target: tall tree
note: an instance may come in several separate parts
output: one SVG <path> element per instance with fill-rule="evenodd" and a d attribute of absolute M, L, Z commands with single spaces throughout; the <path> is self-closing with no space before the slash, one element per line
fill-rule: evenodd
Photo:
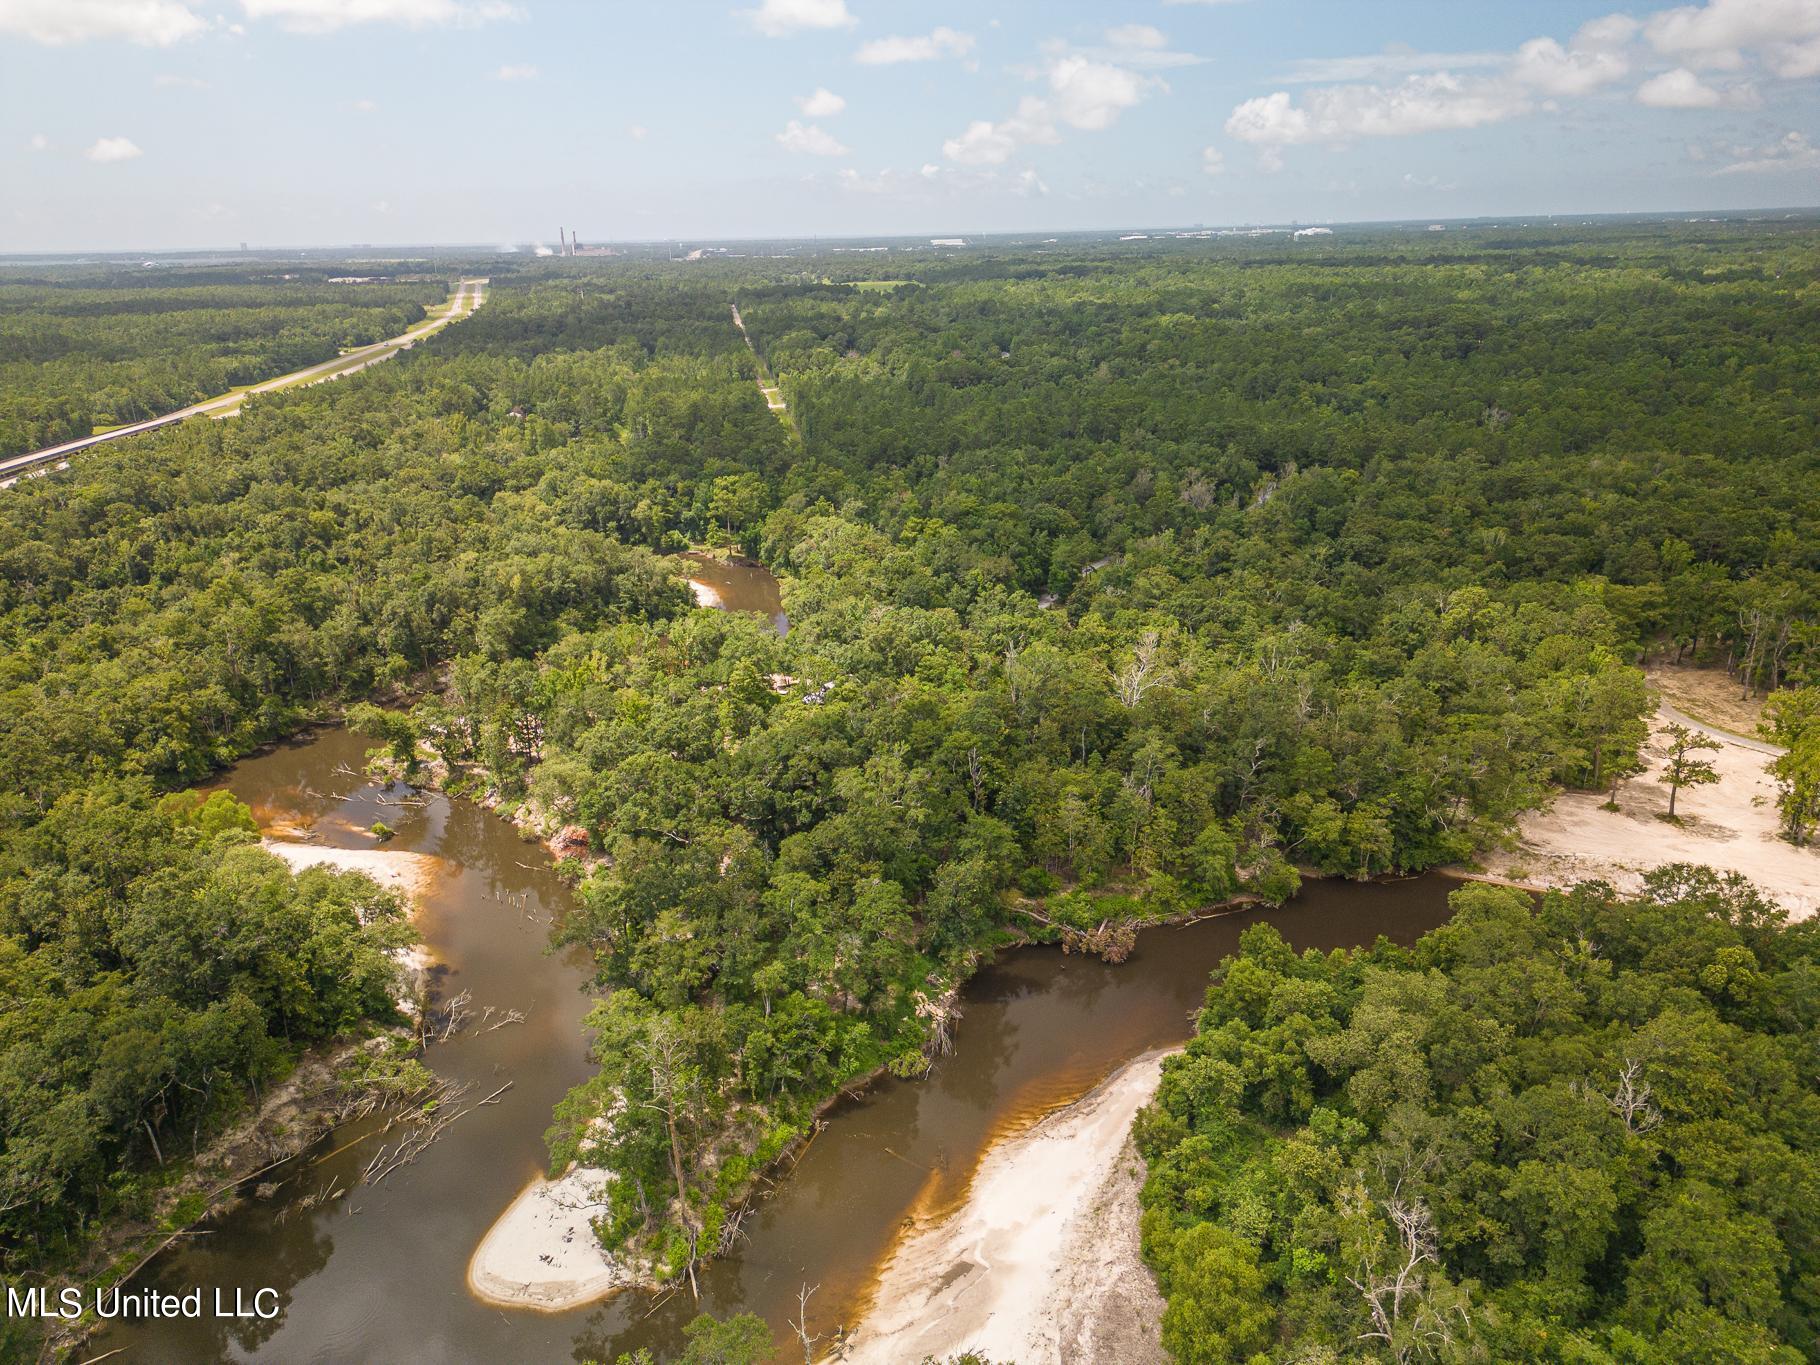
<path fill-rule="evenodd" d="M 1667 819 L 1676 819 L 1676 803 L 1679 791 L 1685 787 L 1713 784 L 1720 780 L 1720 775 L 1710 761 L 1699 757 L 1700 752 L 1719 752 L 1724 746 L 1710 737 L 1678 723 L 1671 723 L 1664 728 L 1669 744 L 1664 770 L 1658 777 L 1658 781 L 1671 787 Z"/>

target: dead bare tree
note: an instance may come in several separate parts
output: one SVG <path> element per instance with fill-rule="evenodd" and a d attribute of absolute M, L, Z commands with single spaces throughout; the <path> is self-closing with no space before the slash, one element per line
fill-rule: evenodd
<path fill-rule="evenodd" d="M 1453 1343 L 1453 1319 L 1466 1320 L 1465 1304 L 1449 1295 L 1435 1296 L 1426 1267 L 1438 1267 L 1437 1242 L 1432 1215 L 1421 1200 L 1408 1198 L 1395 1190 L 1375 1208 L 1362 1183 L 1354 1186 L 1342 1202 L 1342 1211 L 1361 1231 L 1351 1239 L 1355 1272 L 1344 1277 L 1365 1301 L 1372 1326 L 1357 1339 L 1378 1342 L 1399 1365 L 1418 1359 L 1434 1357 Z M 1390 1229 L 1387 1238 L 1376 1215 L 1380 1210 Z"/>
<path fill-rule="evenodd" d="M 819 1288 L 819 1284 L 810 1288 L 806 1283 L 799 1286 L 799 1304 L 797 1316 L 790 1324 L 803 1348 L 805 1365 L 814 1365 L 814 1347 L 821 1338 L 819 1334 L 811 1334 L 807 1325 L 807 1302 Z"/>
<path fill-rule="evenodd" d="M 1652 1088 L 1644 1078 L 1644 1066 L 1639 1060 L 1626 1057 L 1619 1071 L 1617 1085 L 1609 1096 L 1588 1082 L 1576 1083 L 1576 1089 L 1599 1099 L 1624 1122 L 1627 1132 L 1636 1135 L 1650 1131 L 1661 1122 L 1662 1115 L 1653 1102 Z"/>
<path fill-rule="evenodd" d="M 1162 662 L 1160 633 L 1152 628 L 1144 632 L 1134 648 L 1132 656 L 1115 678 L 1116 691 L 1122 704 L 1129 709 L 1135 707 L 1149 691 L 1170 681 L 1172 672 Z"/>

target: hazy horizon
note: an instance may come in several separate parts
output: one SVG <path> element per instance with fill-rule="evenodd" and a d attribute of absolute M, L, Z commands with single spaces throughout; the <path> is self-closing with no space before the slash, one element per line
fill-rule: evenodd
<path fill-rule="evenodd" d="M 0 169 L 20 191 L 0 219 L 0 252 L 66 254 L 385 243 L 554 243 L 557 227 L 580 229 L 584 241 L 726 241 L 1110 230 L 1147 224 L 1372 222 L 1558 215 L 1752 213 L 1820 201 L 1820 0 L 1721 0 L 1614 11 L 1606 0 L 1468 6 L 1409 0 L 1362 6 L 1338 0 L 1145 0 L 1141 3 L 884 6 L 872 0 L 697 0 L 664 9 L 528 0 L 227 0 L 219 12 L 189 0 L 0 0 L 0 105 L 7 129 Z"/>
<path fill-rule="evenodd" d="M 846 242 L 906 243 L 897 249 L 932 248 L 931 238 L 963 238 L 967 246 L 1020 242 L 1043 233 L 1070 239 L 1105 237 L 1127 233 L 1151 233 L 1150 240 L 1247 235 L 1249 231 L 1284 233 L 1295 227 L 1328 227 L 1336 231 L 1419 231 L 1418 225 L 1431 223 L 1448 227 L 1561 228 L 1585 221 L 1702 222 L 1778 222 L 1820 216 L 1820 203 L 1703 209 L 1535 211 L 1450 218 L 1424 215 L 1407 218 L 1344 220 L 1283 219 L 1211 223 L 1112 223 L 1076 228 L 1037 225 L 978 231 L 939 226 L 890 232 L 701 236 L 674 234 L 642 238 L 591 237 L 584 231 L 570 230 L 583 246 L 623 248 L 630 254 L 667 245 L 714 246 L 826 244 L 838 252 Z M 497 243 L 483 241 L 258 242 L 201 242 L 159 248 L 122 244 L 73 250 L 0 251 L 0 261 L 123 255 L 156 256 L 217 255 L 235 257 L 308 253 L 339 260 L 357 259 L 346 253 L 420 251 L 556 258 L 555 238 L 522 237 Z"/>

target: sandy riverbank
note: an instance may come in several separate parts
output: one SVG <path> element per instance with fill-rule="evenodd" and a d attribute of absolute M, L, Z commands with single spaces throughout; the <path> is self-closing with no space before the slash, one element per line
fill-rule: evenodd
<path fill-rule="evenodd" d="M 265 838 L 260 842 L 263 848 L 281 858 L 295 871 L 320 866 L 363 873 L 383 887 L 399 891 L 414 903 L 427 892 L 438 870 L 438 860 L 433 855 L 384 848 L 346 849 Z"/>
<path fill-rule="evenodd" d="M 987 1153 L 959 1210 L 908 1233 L 885 1266 L 875 1296 L 875 1307 L 852 1337 L 846 1361 L 884 1365 L 976 1349 L 988 1357 L 1030 1365 L 1091 1360 L 1109 1365 L 1149 1365 L 1166 1360 L 1157 1338 L 1163 1303 L 1139 1254 L 1137 1193 L 1143 1168 L 1128 1139 L 1133 1117 L 1154 1095 L 1166 1052 L 1154 1052 L 1126 1064 L 1086 1096 Z"/>
<path fill-rule="evenodd" d="M 467 1278 L 470 1291 L 484 1302 L 558 1313 L 593 1302 L 635 1278 L 602 1248 L 590 1223 L 605 1209 L 604 1172 L 577 1167 L 557 1180 L 535 1179 L 519 1195 L 482 1238 L 469 1263 Z"/>
<path fill-rule="evenodd" d="M 296 872 L 319 866 L 362 873 L 381 886 L 402 893 L 413 917 L 439 871 L 439 861 L 434 855 L 382 848 L 346 849 L 267 838 L 261 839 L 261 847 L 284 860 Z M 412 973 L 422 973 L 432 962 L 425 948 L 415 945 L 397 951 L 398 960 Z M 407 991 L 416 989 L 407 982 Z"/>
<path fill-rule="evenodd" d="M 1491 875 L 1546 887 L 1564 887 L 1589 879 L 1604 879 L 1625 893 L 1638 890 L 1645 872 L 1669 863 L 1690 862 L 1741 874 L 1799 918 L 1820 911 L 1820 850 L 1796 848 L 1779 837 L 1775 782 L 1767 770 L 1774 746 L 1698 723 L 1666 703 L 1652 719 L 1643 772 L 1620 785 L 1617 812 L 1605 810 L 1606 793 L 1562 792 L 1547 810 L 1530 813 L 1520 821 L 1518 847 L 1486 856 L 1486 869 Z M 1670 790 L 1657 780 L 1664 767 L 1666 725 L 1674 720 L 1690 723 L 1722 744 L 1720 751 L 1702 753 L 1721 776 L 1716 784 L 1682 790 L 1677 802 L 1678 825 L 1665 820 Z"/>

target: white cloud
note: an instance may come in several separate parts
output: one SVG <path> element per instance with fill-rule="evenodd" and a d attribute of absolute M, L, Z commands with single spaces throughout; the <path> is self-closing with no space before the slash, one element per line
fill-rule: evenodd
<path fill-rule="evenodd" d="M 1583 25 L 1567 45 L 1549 36 L 1533 39 L 1490 63 L 1483 54 L 1471 54 L 1474 67 L 1496 67 L 1485 74 L 1464 75 L 1449 69 L 1424 69 L 1437 55 L 1393 52 L 1355 62 L 1354 70 L 1412 68 L 1402 79 L 1339 83 L 1309 90 L 1298 100 L 1284 90 L 1248 100 L 1235 107 L 1225 126 L 1228 134 L 1262 148 L 1264 170 L 1281 169 L 1281 148 L 1312 143 L 1343 144 L 1361 137 L 1389 137 L 1474 128 L 1528 114 L 1542 101 L 1585 96 L 1623 79 L 1632 65 L 1626 49 L 1638 27 L 1627 16 L 1614 15 Z"/>
<path fill-rule="evenodd" d="M 1519 47 L 1510 65 L 1510 77 L 1520 85 L 1551 97 L 1581 96 L 1622 79 L 1630 70 L 1629 59 L 1621 48 L 1582 46 L 1564 47 L 1554 38 L 1544 37 L 1528 41 Z"/>
<path fill-rule="evenodd" d="M 30 140 L 30 146 L 32 150 L 40 152 L 48 150 L 50 141 L 46 135 L 39 133 L 33 135 Z"/>
<path fill-rule="evenodd" d="M 1506 119 L 1531 107 L 1521 90 L 1489 82 L 1470 81 L 1445 72 L 1410 77 L 1396 86 L 1352 85 L 1312 90 L 1299 106 L 1283 91 L 1240 103 L 1224 125 L 1229 135 L 1257 145 L 1281 147 L 1316 142 L 1341 143 L 1357 137 L 1394 136 L 1472 128 Z"/>
<path fill-rule="evenodd" d="M 356 113 L 367 114 L 376 113 L 379 107 L 377 102 L 369 98 L 362 98 L 352 101 L 351 107 Z"/>
<path fill-rule="evenodd" d="M 1067 56 L 1054 61 L 1049 68 L 1050 106 L 1061 121 L 1077 129 L 1098 131 L 1109 127 L 1123 110 L 1134 106 L 1141 101 L 1153 80 L 1121 67 L 1080 56 Z"/>
<path fill-rule="evenodd" d="M 99 163 L 111 163 L 133 159 L 142 155 L 142 150 L 127 137 L 101 137 L 83 153 L 87 159 Z"/>
<path fill-rule="evenodd" d="M 649 130 L 644 124 L 634 123 L 628 127 L 628 135 L 635 141 L 644 141 L 648 136 Z"/>
<path fill-rule="evenodd" d="M 1226 168 L 1224 153 L 1216 147 L 1210 145 L 1203 148 L 1201 162 L 1203 172 L 1210 176 L 1217 176 L 1223 174 Z"/>
<path fill-rule="evenodd" d="M 758 9 L 743 12 L 758 31 L 770 37 L 787 36 L 800 30 L 850 28 L 858 22 L 847 9 L 845 0 L 763 0 Z"/>
<path fill-rule="evenodd" d="M 1011 115 L 1001 120 L 973 120 L 961 134 L 944 142 L 944 156 L 962 165 L 1000 165 L 1010 158 L 1020 146 L 1057 143 L 1064 128 L 1082 131 L 1101 131 L 1113 125 L 1124 111 L 1141 102 L 1153 89 L 1166 88 L 1160 79 L 1087 53 L 1051 50 L 1045 64 L 1037 74 L 1047 87 L 1045 95 L 1024 95 Z"/>
<path fill-rule="evenodd" d="M 499 67 L 493 74 L 492 79 L 503 82 L 536 80 L 540 74 L 537 66 L 529 64 L 507 64 Z"/>
<path fill-rule="evenodd" d="M 1686 5 L 1659 12 L 1648 19 L 1642 28 L 1647 41 L 1657 51 L 1695 69 L 1737 69 L 1744 65 L 1747 51 L 1760 54 L 1775 74 L 1791 78 L 1820 71 L 1820 0 L 1711 0 L 1703 5 Z"/>
<path fill-rule="evenodd" d="M 862 64 L 881 65 L 938 60 L 944 58 L 965 56 L 975 47 L 975 39 L 970 35 L 942 25 L 924 36 L 894 36 L 873 40 L 862 45 L 854 55 L 854 60 Z"/>
<path fill-rule="evenodd" d="M 849 149 L 820 127 L 812 124 L 806 125 L 796 120 L 791 120 L 783 131 L 776 135 L 776 141 L 789 152 L 821 156 L 838 156 L 847 154 Z"/>
<path fill-rule="evenodd" d="M 371 23 L 393 23 L 413 27 L 451 24 L 467 26 L 503 19 L 523 18 L 523 12 L 517 5 L 494 0 L 379 0 L 239 0 L 249 19 L 271 19 L 295 33 L 325 34 L 355 25 Z"/>
<path fill-rule="evenodd" d="M 1820 150 L 1802 132 L 1790 131 L 1778 142 L 1768 147 L 1731 149 L 1737 159 L 1719 169 L 1716 174 L 1746 174 L 1820 170 Z"/>
<path fill-rule="evenodd" d="M 1657 108 L 1696 109 L 1717 107 L 1724 98 L 1718 90 L 1703 83 L 1694 72 L 1682 67 L 1660 74 L 1643 83 L 1636 92 L 1638 103 Z"/>
<path fill-rule="evenodd" d="M 0 33 L 19 35 L 47 45 L 62 45 L 98 39 L 118 39 L 149 46 L 168 46 L 207 30 L 207 22 L 180 0 L 0 0 Z"/>
<path fill-rule="evenodd" d="M 1019 144 L 1015 136 L 1000 125 L 988 120 L 973 120 L 961 134 L 944 142 L 943 153 L 951 161 L 965 165 L 993 165 L 1003 163 L 1015 153 Z"/>
<path fill-rule="evenodd" d="M 795 97 L 795 102 L 800 110 L 808 117 L 830 117 L 841 113 L 846 107 L 846 99 L 822 87 L 818 87 L 811 95 Z"/>
<path fill-rule="evenodd" d="M 1767 64 L 1774 75 L 1786 79 L 1802 79 L 1820 75 L 1820 37 L 1807 42 L 1779 44 L 1767 54 Z"/>

